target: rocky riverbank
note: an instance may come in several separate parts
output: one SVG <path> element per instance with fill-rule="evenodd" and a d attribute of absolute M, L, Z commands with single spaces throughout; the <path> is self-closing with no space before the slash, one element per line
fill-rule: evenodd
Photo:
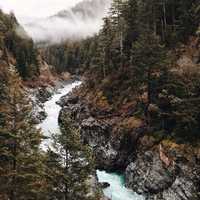
<path fill-rule="evenodd" d="M 116 135 L 112 134 L 113 130 L 112 124 L 104 120 L 99 119 L 93 115 L 96 114 L 91 110 L 89 105 L 84 101 L 78 97 L 72 95 L 70 96 L 65 96 L 58 102 L 62 107 L 59 118 L 59 123 L 62 123 L 62 121 L 66 116 L 70 116 L 75 121 L 75 125 L 80 128 L 82 140 L 84 144 L 89 144 L 93 149 L 96 159 L 96 166 L 98 169 L 114 171 L 118 170 L 120 171 L 125 169 L 128 164 L 135 156 L 134 154 L 135 140 L 134 136 L 128 134 L 120 135 Z M 129 146 L 125 145 L 129 143 Z"/>
<path fill-rule="evenodd" d="M 96 160 L 96 166 L 98 169 L 102 169 L 110 171 L 120 171 L 124 172 L 126 180 L 126 186 L 141 194 L 145 195 L 147 200 L 196 200 L 200 198 L 200 149 L 189 144 L 178 144 L 170 140 L 158 138 L 149 135 L 145 126 L 133 118 L 128 118 L 134 120 L 134 127 L 128 131 L 124 128 L 118 126 L 122 118 L 114 116 L 110 117 L 112 113 L 108 111 L 102 114 L 102 111 L 95 108 L 85 99 L 74 93 L 69 96 L 65 96 L 58 102 L 62 107 L 59 118 L 59 124 L 66 116 L 70 116 L 75 121 L 75 125 L 80 128 L 83 143 L 88 144 L 92 147 Z"/>
<path fill-rule="evenodd" d="M 33 116 L 35 120 L 35 123 L 39 125 L 43 134 L 46 138 L 41 146 L 41 148 L 45 151 L 47 147 L 51 147 L 51 134 L 49 133 L 55 133 L 59 128 L 57 120 L 60 108 L 56 103 L 62 95 L 66 94 L 67 93 L 80 84 L 82 83 L 78 81 L 77 77 L 74 81 L 73 79 L 66 81 L 60 81 L 55 84 L 54 87 L 50 86 L 42 87 L 35 89 L 30 90 L 30 88 L 27 92 L 27 96 L 28 95 L 32 97 L 32 102 L 35 114 Z M 87 194 L 88 198 L 94 199 L 97 196 L 99 200 L 108 200 L 103 194 L 101 187 L 97 181 L 97 177 L 95 173 L 95 170 L 92 170 L 87 180 L 87 184 L 91 187 L 88 188 L 90 188 Z M 83 166 L 81 167 L 84 167 L 85 162 L 82 162 Z M 80 175 L 75 173 L 74 176 L 78 176 Z M 42 113 L 44 113 L 44 117 L 43 118 Z M 80 157 L 81 160 L 85 159 Z M 45 118 L 45 120 L 42 119 Z"/>
<path fill-rule="evenodd" d="M 44 120 L 46 119 L 47 115 L 44 109 L 44 103 L 50 99 L 58 90 L 59 89 L 64 87 L 64 86 L 73 82 L 76 80 L 79 80 L 79 77 L 75 76 L 71 76 L 69 79 L 63 80 L 59 80 L 55 81 L 53 85 L 49 84 L 44 86 L 41 86 L 33 88 L 27 87 L 26 90 L 27 96 L 29 96 L 31 102 L 32 108 L 32 115 L 33 121 L 35 124 L 39 124 L 40 123 Z"/>

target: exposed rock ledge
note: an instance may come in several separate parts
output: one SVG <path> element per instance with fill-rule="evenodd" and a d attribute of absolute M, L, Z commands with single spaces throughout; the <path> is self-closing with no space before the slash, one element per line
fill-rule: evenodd
<path fill-rule="evenodd" d="M 92 114 L 87 104 L 76 96 L 65 96 L 58 102 L 62 107 L 59 117 L 59 123 L 62 123 L 62 119 L 64 119 L 67 115 L 74 119 L 76 126 L 80 128 L 81 136 L 83 143 L 88 144 L 93 148 L 93 151 L 96 158 L 96 164 L 98 169 L 103 169 L 111 171 L 120 170 L 124 170 L 127 165 L 131 161 L 134 156 L 135 155 L 130 153 L 135 151 L 133 151 L 135 145 L 134 140 L 131 135 L 127 135 L 125 134 L 120 136 L 112 134 L 112 127 L 110 123 L 103 120 L 96 119 Z M 130 145 L 126 148 L 124 148 L 125 144 L 128 140 Z"/>
<path fill-rule="evenodd" d="M 126 186 L 141 194 L 145 195 L 147 200 L 195 200 L 200 199 L 200 159 L 195 154 L 193 158 L 188 159 L 184 153 L 184 151 L 180 151 L 175 148 L 168 149 L 165 147 L 167 151 L 166 159 L 165 155 L 159 152 L 159 144 L 164 141 L 156 141 L 149 136 L 145 135 L 139 139 L 130 134 L 118 134 L 114 135 L 112 131 L 114 127 L 107 121 L 100 120 L 94 117 L 88 104 L 82 99 L 71 94 L 70 96 L 64 96 L 59 103 L 62 107 L 62 108 L 59 118 L 59 124 L 67 115 L 75 120 L 75 125 L 79 127 L 81 132 L 82 141 L 88 144 L 93 148 L 96 158 L 97 168 L 108 170 L 124 170 L 126 181 Z M 173 157 L 173 162 L 168 162 L 167 157 L 168 154 L 170 158 Z M 98 116 L 97 112 L 94 116 Z M 167 160 L 165 163 L 164 159 Z"/>
<path fill-rule="evenodd" d="M 125 173 L 126 181 L 126 185 L 134 190 L 138 193 L 147 196 L 147 200 L 195 200 L 200 199 L 200 168 L 199 161 L 194 157 L 189 160 L 182 154 L 175 149 L 169 152 L 170 157 L 173 153 L 174 161 L 168 166 L 162 161 L 158 152 L 158 146 L 155 148 L 150 150 L 143 153 L 139 153 L 137 159 L 129 164 L 126 169 Z"/>
<path fill-rule="evenodd" d="M 57 80 L 53 85 L 47 85 L 34 88 L 31 88 L 27 87 L 26 89 L 27 97 L 28 95 L 31 101 L 30 103 L 31 103 L 33 109 L 32 110 L 32 114 L 33 122 L 36 124 L 38 124 L 42 122 L 47 117 L 46 113 L 44 109 L 44 103 L 50 99 L 57 91 L 58 89 L 62 88 L 67 84 L 69 84 L 75 81 L 80 79 L 76 76 L 71 76 L 71 78 L 67 80 Z"/>

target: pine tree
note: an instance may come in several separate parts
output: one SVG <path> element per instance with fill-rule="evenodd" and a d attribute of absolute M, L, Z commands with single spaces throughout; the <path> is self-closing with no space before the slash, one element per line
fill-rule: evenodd
<path fill-rule="evenodd" d="M 112 43 L 114 35 L 113 32 L 111 22 L 109 18 L 104 18 L 104 25 L 100 32 L 99 40 L 99 44 L 98 49 L 100 55 L 99 56 L 99 64 L 102 68 L 103 75 L 104 79 L 109 72 L 110 72 L 112 64 L 111 62 L 112 60 Z"/>
<path fill-rule="evenodd" d="M 125 5 L 123 1 L 124 0 L 114 0 L 111 7 L 110 12 L 110 19 L 115 33 L 115 37 L 113 41 L 113 46 L 115 50 L 115 53 L 113 54 L 114 60 L 118 58 L 120 59 L 118 63 L 116 62 L 114 63 L 117 68 L 118 64 L 120 68 L 124 66 L 124 36 L 124 32 L 126 25 L 123 14 L 123 10 Z"/>
<path fill-rule="evenodd" d="M 138 20 L 138 1 L 136 0 L 129 0 L 125 5 L 123 12 L 124 17 L 125 21 L 126 24 L 127 22 L 127 28 L 125 32 L 125 36 L 124 47 L 127 59 L 131 58 L 130 57 L 130 54 L 133 42 L 136 41 L 139 35 L 138 28 L 139 27 Z"/>
<path fill-rule="evenodd" d="M 147 94 L 147 101 L 145 107 L 145 113 L 147 121 L 148 125 L 150 121 L 148 111 L 150 104 L 155 104 L 158 95 L 158 91 L 161 86 L 161 81 L 162 81 L 167 77 L 165 77 L 167 73 L 167 58 L 165 48 L 160 43 L 159 37 L 154 35 L 153 33 L 149 33 L 145 32 L 147 33 L 143 33 L 133 45 L 132 51 L 131 62 L 133 66 L 132 69 L 134 71 L 133 84 L 138 93 L 142 93 L 146 92 Z M 146 88 L 145 90 L 143 89 Z"/>
<path fill-rule="evenodd" d="M 169 76 L 165 82 L 163 86 L 163 90 L 160 91 L 158 104 L 160 109 L 161 114 L 160 117 L 160 121 L 162 121 L 163 127 L 162 127 L 167 133 L 176 138 L 189 141 L 193 141 L 199 138 L 199 121 L 200 111 L 199 113 L 200 107 L 199 88 L 200 82 L 199 75 L 198 71 L 199 71 L 198 67 L 190 67 L 192 68 L 182 73 L 184 74 L 174 72 L 170 72 Z"/>
<path fill-rule="evenodd" d="M 42 157 L 39 151 L 39 146 L 41 139 L 41 134 L 32 124 L 31 114 L 30 110 L 31 108 L 27 97 L 24 93 L 23 86 L 18 74 L 14 68 L 15 67 L 7 66 L 2 66 L 0 74 L 1 85 L 1 89 L 0 114 L 0 162 L 0 182 L 5 184 L 0 184 L 0 195 L 5 199 L 15 200 L 30 199 L 41 199 L 42 182 L 43 182 L 42 176 L 43 168 Z"/>
<path fill-rule="evenodd" d="M 82 144 L 79 131 L 73 127 L 73 121 L 68 117 L 66 117 L 61 126 L 61 134 L 57 135 L 54 135 L 54 153 L 50 151 L 49 161 L 54 166 L 50 168 L 50 170 L 55 169 L 55 176 L 54 180 L 57 180 L 57 183 L 53 182 L 54 186 L 56 183 L 55 189 L 57 194 L 62 196 L 62 199 L 66 200 L 71 199 L 69 200 L 86 199 L 92 199 L 93 197 L 88 196 L 89 192 L 89 184 L 88 186 L 89 175 L 93 173 L 93 160 L 91 152 L 88 147 Z"/>

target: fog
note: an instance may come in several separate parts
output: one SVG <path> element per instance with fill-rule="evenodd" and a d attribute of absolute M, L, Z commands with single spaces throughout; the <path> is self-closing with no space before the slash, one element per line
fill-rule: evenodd
<path fill-rule="evenodd" d="M 60 11 L 60 10 L 67 9 L 74 6 L 79 2 L 83 0 L 0 0 L 0 8 L 1 8 L 6 12 L 8 12 L 13 11 L 19 19 L 26 18 L 38 18 L 50 16 Z"/>
<path fill-rule="evenodd" d="M 54 15 L 47 17 L 19 17 L 19 20 L 28 34 L 32 37 L 35 42 L 41 42 L 58 43 L 64 40 L 75 40 L 84 38 L 92 35 L 98 32 L 101 27 L 103 22 L 102 18 L 106 15 L 110 6 L 110 0 L 83 0 L 71 8 L 66 9 L 59 12 Z"/>

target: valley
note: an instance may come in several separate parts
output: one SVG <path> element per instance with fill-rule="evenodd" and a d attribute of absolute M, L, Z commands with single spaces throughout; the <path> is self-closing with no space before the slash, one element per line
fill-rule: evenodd
<path fill-rule="evenodd" d="M 167 0 L 151 1 L 139 0 L 80 0 L 75 4 L 55 12 L 42 8 L 44 13 L 28 13 L 24 12 L 22 3 L 16 4 L 11 0 L 2 4 L 0 0 L 0 35 L 0 200 L 196 200 L 200 199 L 200 12 L 200 4 L 198 0 L 179 0 L 175 1 Z M 54 0 L 46 0 L 53 10 Z M 6 13 L 10 6 L 14 8 L 13 12 Z"/>

